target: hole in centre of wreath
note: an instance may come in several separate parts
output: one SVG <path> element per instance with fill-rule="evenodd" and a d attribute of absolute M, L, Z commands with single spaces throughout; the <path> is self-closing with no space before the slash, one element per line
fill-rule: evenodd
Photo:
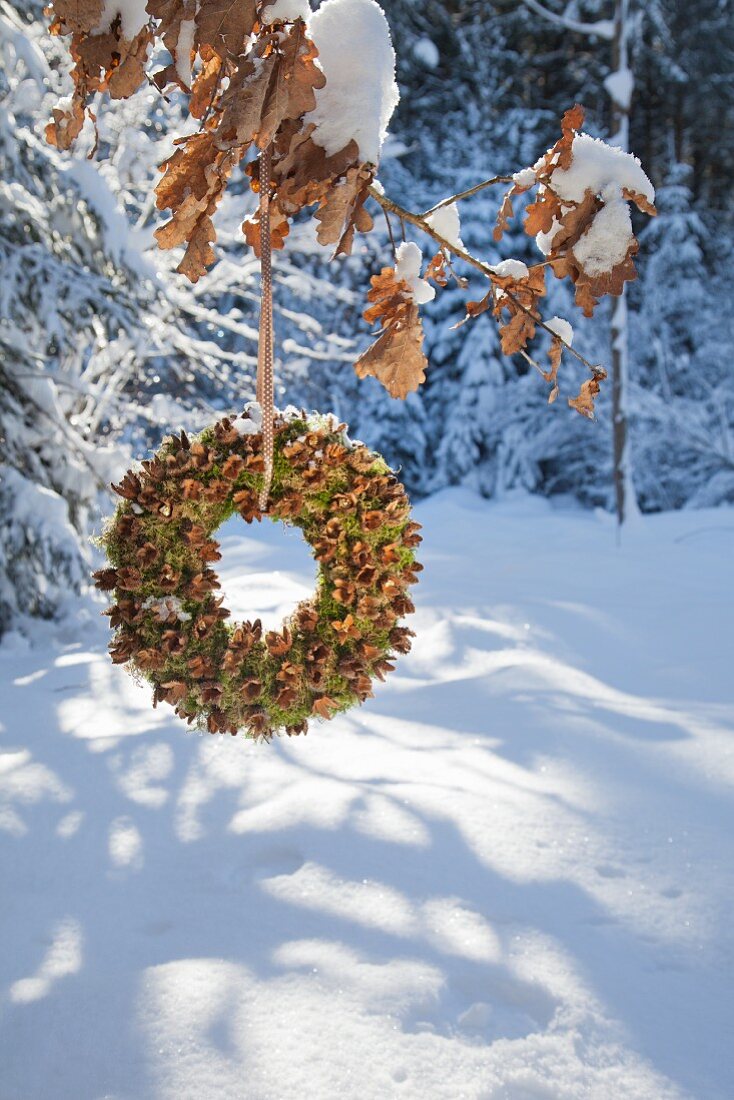
<path fill-rule="evenodd" d="M 312 596 L 316 589 L 317 564 L 299 528 L 265 518 L 260 522 L 246 523 L 240 516 L 232 516 L 211 536 L 220 544 L 221 560 L 211 564 L 218 576 L 221 586 L 217 594 L 231 613 L 230 622 L 261 619 L 264 630 L 278 629 L 285 618 L 293 612 L 299 602 Z"/>

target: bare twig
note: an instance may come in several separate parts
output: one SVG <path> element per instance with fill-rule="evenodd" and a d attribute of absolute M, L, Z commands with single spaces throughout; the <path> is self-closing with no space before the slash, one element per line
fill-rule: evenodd
<path fill-rule="evenodd" d="M 546 373 L 540 364 L 529 355 L 526 350 L 520 348 L 520 355 L 534 368 L 538 371 L 545 380 L 546 377 Z"/>
<path fill-rule="evenodd" d="M 422 217 L 427 218 L 441 208 L 470 197 L 488 187 L 498 184 L 508 184 L 513 182 L 513 176 L 496 176 L 486 180 L 467 189 L 442 200 L 424 213 Z"/>
<path fill-rule="evenodd" d="M 383 208 L 383 213 L 389 237 L 392 249 L 393 256 L 395 259 L 397 252 L 396 245 L 388 211 Z"/>

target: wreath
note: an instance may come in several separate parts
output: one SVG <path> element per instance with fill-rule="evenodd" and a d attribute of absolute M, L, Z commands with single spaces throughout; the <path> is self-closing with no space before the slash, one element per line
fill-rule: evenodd
<path fill-rule="evenodd" d="M 345 426 L 330 415 L 309 414 L 291 408 L 274 414 L 272 478 L 265 508 L 261 507 L 266 469 L 261 408 L 253 403 L 238 418 L 225 417 L 197 436 L 179 435 L 166 439 L 156 454 L 113 487 L 122 500 L 99 540 L 112 564 L 94 574 L 97 588 L 114 592 L 114 603 L 106 611 L 116 635 L 110 645 L 111 657 L 154 685 L 154 706 L 161 700 L 174 706 L 177 715 L 209 731 L 269 738 L 277 732 L 305 733 L 311 716 L 328 719 L 372 695 L 372 682 L 392 671 L 394 654 L 409 651 L 412 632 L 398 622 L 415 608 L 406 591 L 423 567 L 414 559 L 421 526 L 410 518 L 410 504 L 402 484 L 381 457 L 347 436 Z M 222 557 L 213 533 L 235 512 L 249 523 L 265 516 L 300 528 L 319 565 L 316 591 L 276 630 L 264 633 L 260 620 L 233 624 L 216 591 L 221 587 L 212 564 Z"/>

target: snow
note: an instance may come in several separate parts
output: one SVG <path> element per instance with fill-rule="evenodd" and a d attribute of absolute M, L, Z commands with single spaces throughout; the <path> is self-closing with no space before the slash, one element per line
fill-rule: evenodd
<path fill-rule="evenodd" d="M 511 278 L 515 280 L 520 280 L 529 276 L 529 269 L 525 263 L 516 259 L 506 259 L 495 265 L 490 265 L 490 269 L 497 275 L 503 278 Z"/>
<path fill-rule="evenodd" d="M 564 341 L 568 346 L 572 345 L 574 332 L 573 326 L 565 319 L 554 315 L 550 320 L 546 321 L 546 327 L 550 329 Z"/>
<path fill-rule="evenodd" d="M 426 222 L 447 242 L 460 248 L 464 247 L 461 237 L 460 215 L 456 202 L 440 207 L 425 218 Z"/>
<path fill-rule="evenodd" d="M 32 481 L 10 466 L 0 463 L 0 482 L 5 491 L 2 495 L 3 511 L 3 523 L 8 531 L 18 530 L 32 544 L 42 548 L 45 543 L 51 544 L 60 555 L 65 555 L 71 561 L 75 559 L 77 547 L 76 534 L 69 520 L 67 503 L 62 496 L 48 488 Z M 33 387 L 34 396 L 42 393 L 44 386 Z M 50 556 L 46 564 L 51 572 L 54 564 Z"/>
<path fill-rule="evenodd" d="M 99 22 L 94 33 L 103 33 L 109 31 L 113 22 L 119 15 L 121 19 L 121 29 L 124 37 L 129 40 L 133 40 L 148 22 L 150 17 L 146 10 L 147 0 L 105 0 Z"/>
<path fill-rule="evenodd" d="M 192 52 L 194 48 L 196 25 L 196 19 L 183 19 L 181 23 L 175 51 L 175 65 L 177 73 L 183 84 L 190 88 L 192 77 Z"/>
<path fill-rule="evenodd" d="M 86 159 L 71 158 L 64 163 L 62 170 L 74 184 L 98 221 L 99 230 L 105 247 L 116 262 L 123 263 L 142 278 L 152 278 L 154 274 L 154 265 L 144 253 L 145 245 L 149 243 L 144 234 L 131 229 L 129 222 L 116 197 L 97 165 Z"/>
<path fill-rule="evenodd" d="M 556 217 L 553 217 L 551 227 L 548 232 L 539 232 L 535 237 L 536 245 L 543 255 L 548 255 L 552 249 L 552 243 L 556 233 L 562 224 Z"/>
<path fill-rule="evenodd" d="M 619 185 L 611 184 L 606 187 L 602 194 L 604 205 L 595 216 L 590 226 L 573 247 L 574 256 L 587 274 L 597 276 L 609 271 L 624 260 L 634 237 L 628 204 L 623 198 Z"/>
<path fill-rule="evenodd" d="M 416 40 L 412 47 L 412 52 L 415 58 L 428 68 L 433 69 L 437 68 L 440 60 L 440 54 L 438 48 L 433 40 L 424 36 Z"/>
<path fill-rule="evenodd" d="M 397 280 L 403 280 L 408 284 L 414 301 L 418 304 L 424 304 L 435 298 L 435 288 L 420 276 L 423 258 L 422 252 L 418 245 L 413 242 L 403 242 L 397 246 L 395 271 Z"/>
<path fill-rule="evenodd" d="M 537 180 L 535 168 L 529 167 L 513 174 L 513 181 L 519 188 L 527 189 L 533 186 Z"/>
<path fill-rule="evenodd" d="M 245 407 L 243 414 L 233 421 L 233 426 L 240 436 L 244 436 L 257 434 L 261 431 L 262 425 L 262 411 L 258 402 L 248 402 Z"/>
<path fill-rule="evenodd" d="M 148 610 L 152 610 L 156 618 L 164 622 L 176 620 L 183 622 L 187 621 L 191 619 L 191 615 L 183 609 L 182 603 L 177 597 L 173 596 L 158 598 L 151 596 L 146 599 L 142 605 L 143 609 Z"/>
<path fill-rule="evenodd" d="M 262 21 L 265 26 L 277 22 L 293 21 L 301 19 L 307 22 L 311 15 L 311 7 L 307 0 L 277 0 L 263 9 Z"/>
<path fill-rule="evenodd" d="M 316 91 L 317 108 L 305 117 L 306 123 L 316 124 L 312 139 L 330 155 L 340 152 L 352 139 L 358 144 L 362 161 L 377 164 L 390 119 L 399 100 L 399 92 L 395 77 L 395 56 L 386 19 L 382 10 L 375 0 L 326 0 L 308 21 L 308 31 L 319 52 L 319 62 L 326 76 L 326 86 Z"/>
<path fill-rule="evenodd" d="M 581 132 L 574 137 L 572 147 L 572 160 L 568 169 L 556 168 L 551 177 L 551 186 L 561 199 L 574 202 L 582 201 L 587 190 L 599 195 L 611 184 L 616 184 L 621 188 L 641 194 L 650 202 L 654 202 L 655 192 L 652 184 L 642 168 L 639 159 L 632 154 Z"/>
<path fill-rule="evenodd" d="M 4 1002 L 0 1050 L 4 1095 L 26 1099 L 275 1100 L 308 1094 L 323 1100 L 530 1100 L 728 1100 L 734 1093 L 734 1063 L 729 1036 L 734 997 L 730 976 L 734 760 L 729 637 L 734 605 L 728 574 L 734 516 L 729 508 L 646 517 L 617 545 L 610 519 L 518 496 L 494 505 L 456 489 L 416 508 L 425 531 L 414 650 L 367 704 L 297 738 L 267 746 L 191 733 L 108 659 L 103 619 L 39 628 L 35 649 L 6 640 L 0 650 L 3 702 L 0 748 L 0 855 L 2 875 L 0 982 Z M 267 523 L 246 527 L 236 519 L 224 531 L 221 571 L 225 592 L 240 583 L 239 615 L 255 611 L 277 622 L 313 584 L 312 566 L 297 532 Z"/>
<path fill-rule="evenodd" d="M 624 68 L 609 74 L 603 81 L 605 89 L 615 104 L 624 111 L 629 110 L 634 89 L 634 75 L 631 70 Z"/>

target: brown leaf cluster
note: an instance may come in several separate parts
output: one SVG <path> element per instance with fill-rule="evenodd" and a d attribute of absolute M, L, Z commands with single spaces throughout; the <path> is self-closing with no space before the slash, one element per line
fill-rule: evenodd
<path fill-rule="evenodd" d="M 575 287 L 576 304 L 580 306 L 586 316 L 591 316 L 600 299 L 606 295 L 620 296 L 626 282 L 637 278 L 633 258 L 638 250 L 638 242 L 633 237 L 625 257 L 607 272 L 593 275 L 584 270 L 583 265 L 574 254 L 574 247 L 590 229 L 596 217 L 605 205 L 601 195 L 588 190 L 580 202 L 563 199 L 554 191 L 552 176 L 556 169 L 568 169 L 573 161 L 573 142 L 584 121 L 584 109 L 577 104 L 564 114 L 561 124 L 561 137 L 534 166 L 535 179 L 538 189 L 535 201 L 527 207 L 524 227 L 527 234 L 534 237 L 538 234 L 552 234 L 548 259 L 556 277 L 570 279 Z M 500 239 L 512 215 L 512 196 L 529 189 L 516 183 L 506 195 L 498 217 L 495 239 Z M 641 194 L 624 189 L 623 200 L 634 203 L 642 212 L 655 216 L 655 207 Z"/>
<path fill-rule="evenodd" d="M 149 77 L 162 90 L 172 82 L 190 93 L 189 114 L 200 122 L 198 132 L 178 140 L 176 152 L 161 166 L 164 174 L 156 190 L 157 206 L 172 216 L 156 233 L 160 248 L 186 247 L 179 271 L 195 283 L 215 260 L 213 216 L 234 169 L 251 148 L 272 150 L 271 215 L 272 248 L 282 248 L 293 215 L 315 205 L 319 242 L 334 246 L 335 254 L 349 254 L 356 231 L 368 232 L 373 223 L 364 206 L 376 166 L 362 163 L 355 142 L 329 157 L 312 139 L 313 127 L 304 119 L 316 106 L 315 92 L 326 82 L 302 19 L 269 25 L 260 23 L 261 0 L 148 0 L 149 22 L 132 42 L 124 39 L 119 16 L 106 33 L 99 33 L 103 0 L 52 0 L 52 34 L 69 35 L 74 92 L 70 107 L 55 108 L 46 137 L 60 148 L 69 148 L 82 129 L 90 96 L 106 92 L 113 98 L 128 98 L 145 80 L 153 45 L 160 43 L 169 51 L 173 62 Z M 260 231 L 257 214 L 243 223 L 245 238 L 259 255 Z M 191 38 L 182 36 L 183 24 L 193 22 L 194 32 L 189 57 L 182 54 Z M 248 166 L 253 189 L 258 189 L 258 163 Z M 194 74 L 188 89 L 180 74 L 190 70 Z"/>
<path fill-rule="evenodd" d="M 51 34 L 70 36 L 69 50 L 72 62 L 73 94 L 69 105 L 52 109 L 52 120 L 45 129 L 48 142 L 60 149 L 69 149 L 83 128 L 87 103 L 96 93 L 107 93 L 113 99 L 124 99 L 133 94 L 144 81 L 148 54 L 153 38 L 150 28 L 146 25 L 131 41 L 124 36 L 119 15 L 113 22 L 109 30 L 103 33 L 92 33 L 100 22 L 103 11 L 103 0 L 55 0 L 50 9 L 52 17 Z"/>

